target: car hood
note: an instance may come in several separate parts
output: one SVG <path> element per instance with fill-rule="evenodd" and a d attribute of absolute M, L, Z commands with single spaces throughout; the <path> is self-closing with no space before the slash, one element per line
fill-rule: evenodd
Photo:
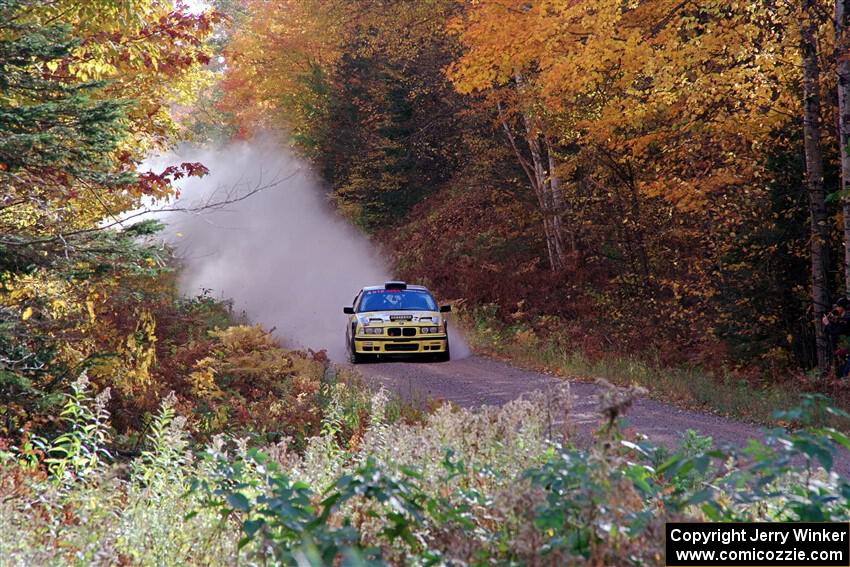
<path fill-rule="evenodd" d="M 357 318 L 361 325 L 378 324 L 401 323 L 418 323 L 425 324 L 430 323 L 437 324 L 441 323 L 441 316 L 439 312 L 433 311 L 417 311 L 405 310 L 403 311 L 385 311 L 361 313 L 357 314 Z"/>

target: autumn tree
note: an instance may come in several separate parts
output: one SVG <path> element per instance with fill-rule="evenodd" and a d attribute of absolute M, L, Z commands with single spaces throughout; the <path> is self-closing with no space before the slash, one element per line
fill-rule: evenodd
<path fill-rule="evenodd" d="M 850 57 L 850 4 L 845 0 L 835 0 L 833 21 L 834 31 L 834 42 L 833 59 L 836 71 L 837 96 L 838 108 L 838 142 L 840 154 L 841 174 L 841 189 L 843 208 L 843 228 L 844 260 L 843 267 L 845 296 L 850 296 Z"/>
<path fill-rule="evenodd" d="M 144 380 L 150 363 L 155 323 L 144 306 L 134 302 L 132 289 L 139 290 L 164 268 L 161 246 L 139 246 L 134 239 L 150 234 L 153 225 L 126 226 L 122 234 L 104 229 L 104 225 L 119 225 L 121 213 L 138 207 L 142 198 L 160 199 L 172 194 L 171 179 L 205 171 L 199 164 L 184 164 L 159 172 L 136 173 L 137 166 L 148 151 L 166 146 L 178 130 L 167 106 L 189 96 L 200 85 L 207 56 L 204 42 L 215 16 L 194 16 L 165 2 L 41 2 L 2 0 L 0 4 L 0 225 L 0 308 L 2 312 L 0 371 L 5 424 L 9 430 L 21 425 L 20 420 L 55 401 L 55 393 L 87 368 L 95 378 L 95 367 L 106 359 L 122 360 L 122 373 L 105 371 L 96 376 L 102 384 L 130 388 L 136 379 Z M 126 299 L 130 323 L 113 325 L 116 303 Z"/>
<path fill-rule="evenodd" d="M 224 53 L 230 64 L 223 82 L 225 97 L 220 106 L 233 114 L 244 135 L 259 128 L 285 128 L 307 153 L 323 135 L 322 129 L 328 127 L 326 116 L 330 85 L 328 77 L 341 56 L 341 43 L 345 41 L 348 31 L 344 26 L 345 19 L 351 12 L 340 2 L 317 0 L 297 0 L 277 3 L 274 10 L 267 10 L 267 2 L 260 0 L 245 0 L 241 10 L 244 17 L 227 42 Z"/>
<path fill-rule="evenodd" d="M 825 199 L 823 152 L 821 146 L 821 101 L 820 63 L 818 57 L 818 18 L 815 12 L 815 3 L 810 0 L 804 0 L 801 5 L 800 18 L 800 50 L 802 62 L 803 86 L 803 123 L 806 163 L 806 184 L 809 197 L 811 221 L 811 262 L 812 294 L 818 368 L 824 373 L 829 368 L 831 357 L 829 346 L 821 321 L 830 306 L 827 273 L 829 262 L 827 243 L 829 231 Z"/>
<path fill-rule="evenodd" d="M 554 129 L 552 115 L 541 101 L 544 97 L 537 82 L 541 53 L 550 47 L 545 45 L 545 32 L 540 35 L 538 25 L 548 9 L 540 3 L 506 2 L 472 5 L 450 24 L 450 28 L 459 35 L 467 50 L 463 57 L 451 66 L 449 74 L 462 93 L 492 89 L 491 103 L 496 107 L 498 122 L 529 182 L 541 212 L 550 268 L 556 271 L 564 268 L 567 254 L 575 251 L 575 235 L 570 230 L 569 239 L 564 228 L 565 196 L 560 177 L 561 169 L 555 143 L 558 135 Z M 522 48 L 515 43 L 520 37 Z"/>
<path fill-rule="evenodd" d="M 456 3 L 442 0 L 362 2 L 347 3 L 343 9 L 332 2 L 304 1 L 283 3 L 271 14 L 253 10 L 247 2 L 248 14 L 225 50 L 233 63 L 225 77 L 223 107 L 234 113 L 245 132 L 265 128 L 284 130 L 299 152 L 312 160 L 333 189 L 333 199 L 352 220 L 371 231 L 394 222 L 451 176 L 457 162 L 459 98 L 441 72 L 450 61 L 453 45 L 443 28 Z"/>
<path fill-rule="evenodd" d="M 481 303 L 500 304 L 511 321 L 554 318 L 615 343 L 641 345 L 648 327 L 659 350 L 697 351 L 714 363 L 716 351 L 747 343 L 747 359 L 787 365 L 791 349 L 802 365 L 824 364 L 828 354 L 820 324 L 835 271 L 828 259 L 837 234 L 831 202 L 835 123 L 830 92 L 842 95 L 843 2 L 707 2 L 588 0 L 512 0 L 455 2 L 431 0 L 338 3 L 333 0 L 243 1 L 223 52 L 228 61 L 219 109 L 233 115 L 241 137 L 266 128 L 281 132 L 316 166 L 331 187 L 330 198 L 349 218 L 399 246 L 399 270 Z M 819 77 L 812 83 L 808 57 L 801 31 L 814 33 Z M 606 320 L 604 332 L 593 314 L 614 312 L 628 304 L 630 318 Z M 798 268 L 804 260 L 809 273 L 805 282 L 796 274 L 773 272 Z M 828 30 L 831 9 L 836 9 L 834 46 Z M 756 282 L 784 298 L 773 304 Z M 803 26 L 806 5 L 818 21 Z M 810 173 L 804 174 L 804 153 L 809 155 Z"/>
<path fill-rule="evenodd" d="M 717 291 L 716 264 L 733 241 L 720 235 L 736 232 L 738 225 L 757 212 L 759 190 L 754 189 L 764 177 L 763 144 L 768 143 L 774 131 L 799 112 L 797 67 L 787 62 L 798 57 L 797 10 L 792 6 L 778 4 L 710 2 L 694 4 L 669 1 L 629 3 L 590 1 L 472 2 L 452 26 L 467 49 L 449 72 L 461 92 L 497 93 L 518 86 L 533 94 L 530 101 L 514 97 L 517 109 L 543 107 L 548 139 L 558 140 L 554 154 L 561 159 L 561 185 L 565 202 L 575 201 L 583 186 L 594 185 L 615 197 L 617 185 L 627 197 L 610 202 L 627 227 L 634 226 L 630 254 L 639 259 L 635 268 L 644 281 L 656 280 L 661 296 L 688 294 L 708 309 Z M 656 197 L 671 203 L 676 214 L 684 217 L 712 254 L 703 254 L 691 268 L 691 276 L 666 274 L 657 252 L 648 248 L 641 219 Z M 812 311 L 818 329 L 828 295 L 823 265 L 828 227 L 817 198 L 812 203 L 814 245 Z M 819 359 L 823 365 L 825 343 L 820 340 Z"/>

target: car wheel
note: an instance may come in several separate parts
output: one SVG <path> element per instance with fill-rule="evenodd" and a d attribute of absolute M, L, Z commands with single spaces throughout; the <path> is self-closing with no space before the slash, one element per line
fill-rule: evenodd
<path fill-rule="evenodd" d="M 436 361 L 441 362 L 447 362 L 451 360 L 450 347 L 447 340 L 447 346 L 445 351 L 436 355 Z"/>
<path fill-rule="evenodd" d="M 365 360 L 365 355 L 359 354 L 355 351 L 353 344 L 349 347 L 349 360 L 351 364 L 362 364 Z"/>

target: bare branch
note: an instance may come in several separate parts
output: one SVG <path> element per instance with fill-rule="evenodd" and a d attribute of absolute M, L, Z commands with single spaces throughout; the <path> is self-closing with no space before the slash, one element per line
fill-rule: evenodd
<path fill-rule="evenodd" d="M 503 110 L 500 102 L 497 102 L 497 108 L 500 121 L 507 136 L 511 146 L 521 166 L 535 190 L 536 190 L 537 184 L 536 176 L 532 170 L 530 165 L 523 155 L 518 146 L 514 135 L 511 131 L 503 112 Z"/>
<path fill-rule="evenodd" d="M 180 213 L 201 214 L 208 211 L 220 210 L 227 206 L 243 201 L 259 193 L 274 188 L 296 176 L 301 170 L 297 169 L 284 177 L 278 177 L 267 183 L 263 183 L 262 176 L 250 190 L 242 194 L 238 194 L 236 190 L 240 185 L 239 183 L 231 187 L 223 199 L 219 200 L 214 200 L 218 191 L 214 192 L 204 202 L 190 206 L 175 206 L 156 209 L 146 208 L 119 219 L 113 216 L 113 221 L 99 226 L 62 233 L 47 237 L 30 239 L 6 239 L 0 238 L 0 244 L 10 246 L 26 246 L 56 242 L 64 242 L 66 247 L 66 255 L 68 245 L 66 240 L 71 237 L 99 232 L 120 225 L 132 219 L 147 215 L 166 213 Z"/>

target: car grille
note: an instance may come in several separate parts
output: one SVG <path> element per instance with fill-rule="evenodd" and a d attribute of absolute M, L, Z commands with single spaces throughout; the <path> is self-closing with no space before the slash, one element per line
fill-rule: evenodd
<path fill-rule="evenodd" d="M 416 335 L 416 329 L 412 327 L 404 328 L 399 328 L 389 327 L 387 331 L 388 336 L 393 337 L 401 337 L 399 336 L 411 337 Z"/>
<path fill-rule="evenodd" d="M 414 344 L 403 344 L 405 343 L 397 344 L 389 343 L 384 346 L 386 351 L 394 351 L 398 352 L 403 351 L 418 351 L 418 345 Z"/>

